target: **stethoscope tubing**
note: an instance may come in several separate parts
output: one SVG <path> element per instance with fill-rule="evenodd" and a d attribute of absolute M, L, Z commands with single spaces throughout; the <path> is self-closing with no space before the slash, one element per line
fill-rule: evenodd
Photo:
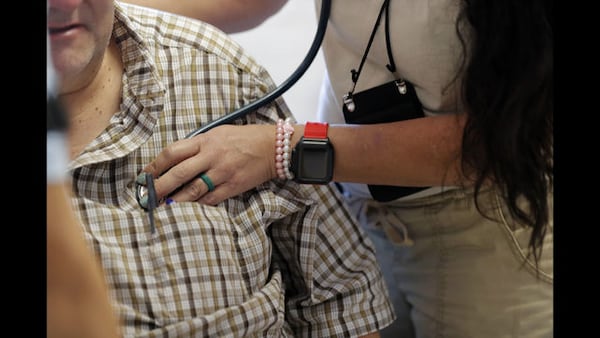
<path fill-rule="evenodd" d="M 316 33 L 310 48 L 302 62 L 288 78 L 272 91 L 260 98 L 222 117 L 208 123 L 186 135 L 185 138 L 191 138 L 207 131 L 217 126 L 230 123 L 237 119 L 257 110 L 269 104 L 282 95 L 298 81 L 304 74 L 314 60 L 319 50 L 325 34 L 330 13 L 331 5 L 331 0 L 322 0 L 321 10 Z M 147 211 L 151 211 L 157 206 L 156 195 L 152 182 L 152 176 L 147 173 L 146 178 L 147 185 L 136 183 L 136 198 L 140 206 Z M 143 197 L 148 197 L 146 206 L 141 201 Z M 152 231 L 154 228 L 154 224 L 152 216 L 150 220 Z"/>
<path fill-rule="evenodd" d="M 317 30 L 310 48 L 302 62 L 292 74 L 282 83 L 275 89 L 259 99 L 242 107 L 195 130 L 188 134 L 185 138 L 190 138 L 207 131 L 217 126 L 230 123 L 235 120 L 249 113 L 257 110 L 270 103 L 283 94 L 297 82 L 304 74 L 314 60 L 319 50 L 325 34 L 330 13 L 331 4 L 331 0 L 323 0 Z"/>

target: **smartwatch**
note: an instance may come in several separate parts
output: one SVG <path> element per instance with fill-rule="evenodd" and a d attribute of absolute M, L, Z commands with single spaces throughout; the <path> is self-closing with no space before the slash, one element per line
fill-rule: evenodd
<path fill-rule="evenodd" d="M 330 182 L 333 177 L 333 169 L 334 149 L 327 135 L 329 123 L 306 122 L 304 132 L 304 134 L 293 149 L 291 158 L 290 169 L 294 176 L 294 181 L 299 183 L 318 184 L 325 184 Z"/>

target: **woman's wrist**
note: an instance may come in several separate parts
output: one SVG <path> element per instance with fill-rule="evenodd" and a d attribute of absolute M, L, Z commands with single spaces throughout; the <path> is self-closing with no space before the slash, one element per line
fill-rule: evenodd
<path fill-rule="evenodd" d="M 302 135 L 304 129 L 304 125 L 298 124 L 293 124 L 290 119 L 286 125 L 285 120 L 281 119 L 274 125 L 272 125 L 270 142 L 272 146 L 273 151 L 269 152 L 270 160 L 270 175 L 271 179 L 280 179 L 285 180 L 294 178 L 289 169 L 292 150 Z M 285 153 L 287 153 L 287 162 L 285 162 Z M 288 145 L 285 149 L 284 141 Z M 287 130 L 287 135 L 284 129 L 284 125 Z"/>
<path fill-rule="evenodd" d="M 294 131 L 290 118 L 286 118 L 285 120 L 279 119 L 276 126 L 275 147 L 275 169 L 277 178 L 282 180 L 293 179 L 293 175 L 289 170 L 289 165 L 291 157 L 291 138 Z"/>

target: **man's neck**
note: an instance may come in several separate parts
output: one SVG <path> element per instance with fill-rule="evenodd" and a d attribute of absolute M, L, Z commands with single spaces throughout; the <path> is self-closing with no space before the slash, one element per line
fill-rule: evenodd
<path fill-rule="evenodd" d="M 91 83 L 80 90 L 61 96 L 69 115 L 69 140 L 71 151 L 71 158 L 75 157 L 96 137 L 108 126 L 112 116 L 118 112 L 121 99 L 121 95 L 123 68 L 120 52 L 116 44 L 112 40 L 106 51 L 100 68 Z"/>

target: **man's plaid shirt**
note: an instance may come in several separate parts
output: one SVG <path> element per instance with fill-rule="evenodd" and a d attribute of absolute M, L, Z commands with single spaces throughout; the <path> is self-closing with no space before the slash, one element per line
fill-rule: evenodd
<path fill-rule="evenodd" d="M 154 211 L 156 231 L 151 232 L 147 213 L 139 207 L 135 197 L 135 177 L 163 148 L 201 126 L 263 96 L 275 87 L 269 75 L 231 39 L 213 27 L 195 20 L 117 2 L 113 35 L 122 53 L 124 68 L 120 111 L 113 116 L 108 127 L 70 163 L 74 193 L 74 206 L 84 227 L 86 238 L 100 258 L 126 337 L 283 336 L 341 337 L 358 336 L 381 329 L 393 321 L 393 314 L 371 244 L 347 210 L 333 185 L 314 186 L 274 180 L 213 207 L 193 202 L 182 202 L 161 206 Z M 234 123 L 273 123 L 291 114 L 284 102 L 279 100 L 239 120 Z"/>

